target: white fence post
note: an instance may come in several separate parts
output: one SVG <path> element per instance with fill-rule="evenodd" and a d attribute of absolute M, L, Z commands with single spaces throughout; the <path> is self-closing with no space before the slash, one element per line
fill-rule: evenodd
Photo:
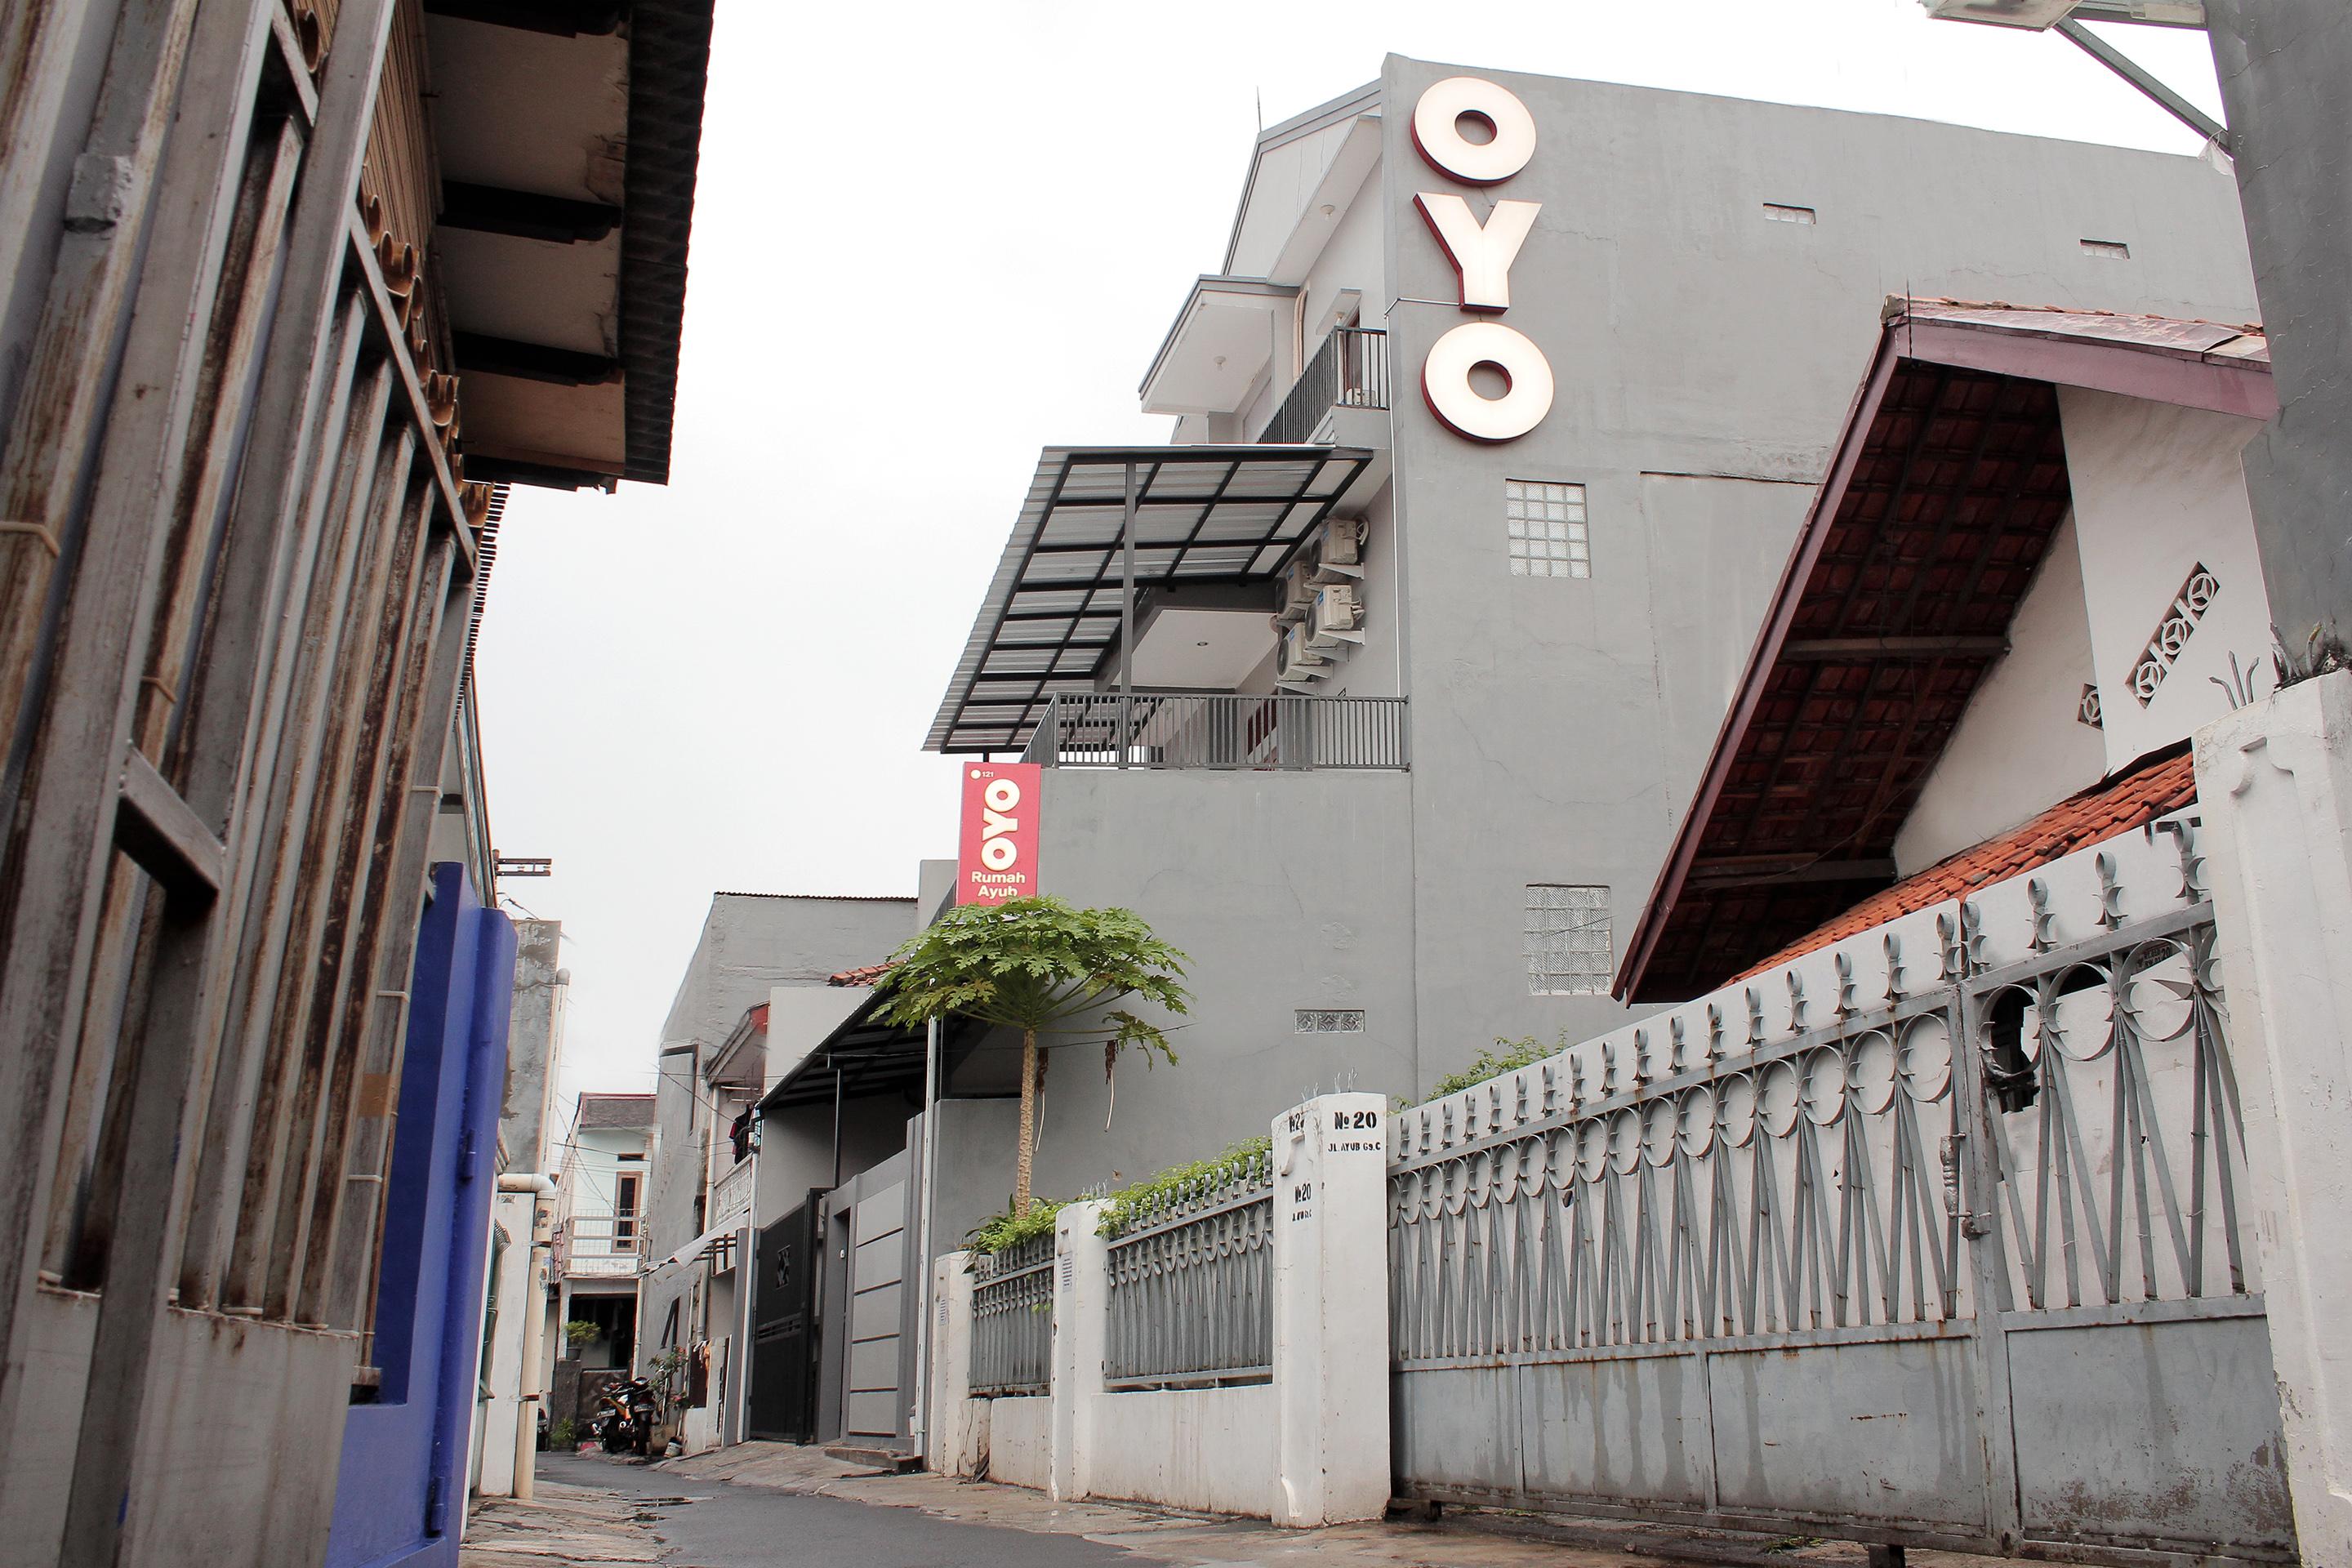
<path fill-rule="evenodd" d="M 974 1293 L 971 1252 L 960 1250 L 943 1255 L 933 1263 L 934 1319 L 930 1339 L 929 1410 L 926 1414 L 925 1451 L 928 1467 L 934 1472 L 952 1476 L 972 1476 L 986 1447 L 988 1405 L 969 1396 Z"/>
<path fill-rule="evenodd" d="M 1387 1107 L 1380 1094 L 1323 1095 L 1277 1118 L 1273 1124 L 1274 1221 L 1273 1371 L 1277 1431 L 1277 1474 L 1269 1512 L 1277 1525 L 1305 1527 L 1381 1518 L 1391 1495 L 1387 1219 Z"/>
<path fill-rule="evenodd" d="M 2352 1564 L 2352 1343 L 2336 1315 L 2352 1297 L 2352 1254 L 2342 1227 L 2352 1208 L 2352 1145 L 2344 1121 L 2352 1101 L 2352 673 L 2338 672 L 2301 683 L 2232 713 L 2197 736 L 2196 768 L 2236 1074 L 2293 1507 L 2303 1561 L 2312 1564 Z"/>
<path fill-rule="evenodd" d="M 1099 1397 L 1105 1391 L 1108 1289 L 1107 1242 L 1096 1231 L 1108 1203 L 1087 1200 L 1066 1205 L 1056 1217 L 1052 1370 L 1052 1459 L 1050 1496 L 1066 1500 L 1087 1497 Z"/>

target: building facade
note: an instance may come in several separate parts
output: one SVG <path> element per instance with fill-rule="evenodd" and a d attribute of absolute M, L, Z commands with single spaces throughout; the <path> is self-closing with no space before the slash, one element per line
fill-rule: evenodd
<path fill-rule="evenodd" d="M 1628 933 L 1678 827 L 1872 349 L 1882 300 L 1906 292 L 2245 321 L 2254 305 L 2232 182 L 2210 162 L 1874 116 L 1389 59 L 1378 82 L 1263 134 L 1219 271 L 1196 284 L 1142 383 L 1144 407 L 1176 418 L 1170 447 L 1047 450 L 929 740 L 934 750 L 1044 762 L 1042 886 L 1077 903 L 1131 906 L 1192 958 L 1196 1005 L 1172 1071 L 1122 1068 L 1114 1117 L 1100 1073 L 1055 1073 L 1039 1190 L 1058 1194 L 1202 1155 L 1319 1087 L 1418 1095 L 1500 1038 L 1552 1046 L 1597 1035 L 1625 1015 L 1611 991 Z M 1013 1052 L 983 1047 L 950 1076 L 943 1160 L 996 1168 Z"/>
<path fill-rule="evenodd" d="M 499 1043 L 508 1010 L 487 840 L 436 862 L 435 780 L 467 799 L 470 715 L 455 723 L 504 483 L 610 486 L 665 479 L 710 8 L 708 0 L 633 0 L 589 19 L 399 0 L 30 1 L 11 7 L 0 77 L 0 721 L 9 738 L 0 769 L 0 1014 L 10 1228 L 0 1263 L 0 1427 L 21 1456 L 0 1492 L 8 1561 L 177 1562 L 194 1540 L 221 1560 L 311 1563 L 328 1547 L 347 1425 L 425 1339 L 379 1333 L 388 1323 L 434 1323 L 433 1291 L 479 1336 L 482 1173 L 460 1153 L 488 1144 L 467 1075 Z M 462 1415 L 447 1463 L 377 1467 L 381 1552 L 454 1558 L 466 1439 Z M 402 1237 L 394 1197 L 467 1229 Z M 419 1397 L 451 1398 L 451 1383 L 409 1361 Z"/>
<path fill-rule="evenodd" d="M 630 1373 L 635 1363 L 639 1312 L 638 1282 L 645 1269 L 646 1206 L 650 1197 L 655 1145 L 655 1096 L 586 1092 L 580 1096 L 558 1173 L 552 1228 L 560 1363 L 551 1418 L 583 1421 L 593 1412 L 593 1394 L 604 1379 Z"/>
<path fill-rule="evenodd" d="M 904 898 L 818 897 L 718 892 L 664 1026 L 656 1093 L 656 1155 L 649 1194 L 636 1366 L 646 1373 L 668 1357 L 672 1427 L 690 1451 L 740 1436 L 747 1293 L 741 1288 L 759 1177 L 751 1112 L 780 1065 L 771 1020 L 780 1001 L 787 1024 L 784 1039 L 797 1040 L 800 994 L 825 994 L 830 973 L 895 948 L 912 933 L 914 900 Z"/>

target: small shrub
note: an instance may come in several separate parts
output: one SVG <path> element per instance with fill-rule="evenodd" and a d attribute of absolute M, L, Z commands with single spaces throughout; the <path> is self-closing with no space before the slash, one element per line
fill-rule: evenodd
<path fill-rule="evenodd" d="M 966 1244 L 971 1250 L 982 1255 L 994 1255 L 1037 1237 L 1053 1235 L 1061 1203 L 1032 1196 L 1027 1213 L 1016 1215 L 1010 1200 L 1006 1207 L 967 1234 Z"/>
<path fill-rule="evenodd" d="M 1215 1157 L 1174 1167 L 1109 1194 L 1109 1204 L 1097 1225 L 1097 1235 L 1114 1238 L 1144 1221 L 1184 1189 L 1197 1184 L 1216 1185 L 1247 1174 L 1265 1175 L 1271 1170 L 1271 1138 L 1263 1135 L 1233 1143 Z"/>
<path fill-rule="evenodd" d="M 579 1441 L 575 1421 L 572 1417 L 567 1416 L 551 1424 L 549 1436 L 549 1447 L 551 1451 L 567 1452 L 574 1448 Z"/>
<path fill-rule="evenodd" d="M 563 1333 L 568 1343 L 576 1349 L 602 1337 L 602 1331 L 598 1324 L 585 1320 L 573 1320 L 563 1324 Z"/>
<path fill-rule="evenodd" d="M 1567 1050 L 1571 1044 L 1563 1031 L 1557 1046 L 1543 1046 L 1531 1036 L 1514 1039 L 1496 1037 L 1494 1047 L 1484 1051 L 1466 1068 L 1439 1080 L 1431 1089 L 1427 1099 L 1432 1102 L 1538 1062 Z"/>

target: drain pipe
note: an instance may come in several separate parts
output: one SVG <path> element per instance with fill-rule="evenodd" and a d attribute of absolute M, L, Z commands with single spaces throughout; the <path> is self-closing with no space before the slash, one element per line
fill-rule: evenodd
<path fill-rule="evenodd" d="M 928 1427 L 933 1312 L 932 1216 L 936 1207 L 935 1174 L 940 1090 L 940 1024 L 936 1016 L 927 1021 L 922 1147 L 919 1152 L 919 1182 L 921 1211 L 918 1217 L 919 1273 L 915 1373 L 915 1396 L 908 1431 L 917 1441 L 918 1451 L 929 1461 L 932 1446 Z"/>

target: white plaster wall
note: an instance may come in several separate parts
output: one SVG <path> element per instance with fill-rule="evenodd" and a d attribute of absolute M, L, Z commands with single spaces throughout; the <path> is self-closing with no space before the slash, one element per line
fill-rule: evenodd
<path fill-rule="evenodd" d="M 484 1379 L 491 1393 L 481 1413 L 481 1436 L 476 1463 L 478 1489 L 484 1496 L 511 1496 L 515 1473 L 517 1423 L 525 1417 L 520 1397 L 522 1350 L 528 1317 L 533 1307 L 532 1224 L 536 1194 L 498 1194 L 491 1219 L 509 1236 L 495 1282 L 499 1310 L 489 1350 L 490 1363 Z"/>
<path fill-rule="evenodd" d="M 1348 196 L 1349 204 L 1322 251 L 1312 264 L 1303 288 L 1306 347 L 1310 353 L 1332 324 L 1331 314 L 1340 294 L 1350 289 L 1361 291 L 1362 327 L 1380 328 L 1385 324 L 1389 301 L 1383 273 L 1384 249 L 1380 170 L 1376 161 L 1360 185 Z"/>
<path fill-rule="evenodd" d="M 1351 115 L 1260 153 L 1234 242 L 1229 270 L 1237 277 L 1263 277 L 1273 267 L 1305 206 L 1349 136 L 1355 121 Z"/>
<path fill-rule="evenodd" d="M 1223 1389 L 1113 1393 L 1093 1395 L 1096 1431 L 1108 1436 L 1087 1458 L 1088 1495 L 1220 1513 L 1266 1517 L 1274 1487 L 1276 1459 L 1274 1389 L 1267 1384 Z"/>
<path fill-rule="evenodd" d="M 1046 1395 L 1002 1397 L 988 1401 L 987 1447 L 989 1479 L 1044 1490 L 1049 1487 L 1052 1474 L 1052 1399 Z"/>
<path fill-rule="evenodd" d="M 2011 827 L 2098 780 L 2108 769 L 2105 733 L 2079 721 L 2081 689 L 2094 680 L 2091 642 L 2075 525 L 2071 518 L 2062 524 L 2010 626 L 2011 651 L 1992 666 L 1967 709 L 1895 843 L 1898 871 L 1905 876 Z"/>
<path fill-rule="evenodd" d="M 2271 621 L 2244 486 L 2240 453 L 2260 426 L 2257 421 L 2086 390 L 2062 387 L 2060 399 L 2095 668 L 2103 698 L 2107 769 L 2112 771 L 2149 751 L 2179 740 L 2230 711 L 2231 700 L 2210 679 L 2228 677 L 2232 652 L 2260 694 L 2270 690 Z M 2129 675 L 2192 567 L 2200 563 L 2219 577 L 2219 592 L 2152 702 L 2143 708 L 2129 688 Z"/>

